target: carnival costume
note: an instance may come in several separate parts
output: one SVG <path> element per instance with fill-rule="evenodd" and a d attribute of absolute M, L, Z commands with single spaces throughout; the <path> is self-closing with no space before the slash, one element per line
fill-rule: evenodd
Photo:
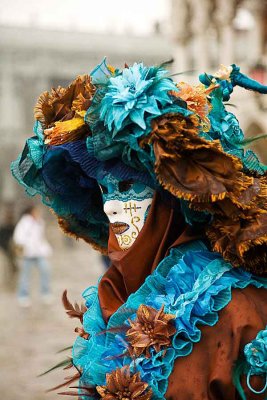
<path fill-rule="evenodd" d="M 116 70 L 104 61 L 89 75 L 79 76 L 66 88 L 58 88 L 41 95 L 35 108 L 34 137 L 28 139 L 21 155 L 12 165 L 12 172 L 30 195 L 41 194 L 43 202 L 57 214 L 60 226 L 65 232 L 85 240 L 104 254 L 108 254 L 112 264 L 96 286 L 84 291 L 85 307 L 72 307 L 65 295 L 64 300 L 69 315 L 80 319 L 82 327 L 76 328 L 78 336 L 72 350 L 72 363 L 78 371 L 80 398 L 127 399 L 220 400 L 266 398 L 267 378 L 267 185 L 266 168 L 251 150 L 245 150 L 246 140 L 235 116 L 225 108 L 235 86 L 267 94 L 267 88 L 242 74 L 237 66 L 223 67 L 214 75 L 200 74 L 200 84 L 193 86 L 183 82 L 175 83 L 163 65 L 147 67 L 140 63 Z M 127 200 L 148 201 L 144 226 L 123 237 L 123 225 L 110 224 L 103 208 L 108 200 L 120 201 L 122 195 Z M 129 184 L 125 190 L 119 190 L 122 182 Z M 131 212 L 134 206 L 124 208 Z"/>

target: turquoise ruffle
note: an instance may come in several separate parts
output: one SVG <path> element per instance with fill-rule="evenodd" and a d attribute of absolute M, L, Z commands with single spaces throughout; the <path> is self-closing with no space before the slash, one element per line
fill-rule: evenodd
<path fill-rule="evenodd" d="M 114 313 L 107 324 L 103 321 L 97 293 L 97 287 L 87 289 L 83 294 L 88 310 L 84 316 L 84 329 L 91 335 L 89 341 L 78 337 L 73 348 L 73 356 L 74 364 L 83 371 L 81 378 L 81 385 L 105 385 L 106 374 L 123 365 L 131 365 L 133 372 L 136 368 L 141 373 L 141 379 L 149 384 L 153 391 L 153 399 L 163 399 L 168 385 L 168 379 L 173 369 L 174 361 L 179 357 L 187 356 L 192 352 L 194 343 L 201 341 L 201 326 L 206 325 L 213 326 L 218 322 L 219 316 L 218 312 L 226 306 L 231 300 L 232 290 L 236 288 L 244 288 L 250 285 L 267 288 L 267 279 L 256 277 L 241 269 L 233 269 L 230 264 L 225 262 L 219 254 L 208 251 L 203 242 L 197 241 L 171 250 L 170 255 L 161 262 L 153 274 L 149 276 L 137 292 L 129 296 L 127 302 Z M 151 350 L 151 358 L 146 358 L 143 354 L 134 361 L 126 354 L 127 344 L 123 327 L 127 326 L 129 318 L 134 319 L 138 308 L 141 304 L 146 304 L 158 309 L 164 304 L 164 312 L 175 314 L 175 324 L 177 331 L 172 340 L 172 345 L 163 357 L 163 352 L 156 353 L 154 349 Z"/>

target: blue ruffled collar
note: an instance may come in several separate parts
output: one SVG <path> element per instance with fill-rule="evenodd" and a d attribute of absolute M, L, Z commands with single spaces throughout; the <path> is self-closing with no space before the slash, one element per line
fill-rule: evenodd
<path fill-rule="evenodd" d="M 170 255 L 163 260 L 138 291 L 129 296 L 127 302 L 114 313 L 107 324 L 103 320 L 98 298 L 97 287 L 90 287 L 83 293 L 88 309 L 84 316 L 83 328 L 90 336 L 89 340 L 78 337 L 73 347 L 73 362 L 82 372 L 80 382 L 81 386 L 89 386 L 106 385 L 106 374 L 128 364 L 132 371 L 139 371 L 142 381 L 148 383 L 153 392 L 153 399 L 163 399 L 168 386 L 168 379 L 173 369 L 174 361 L 179 357 L 187 356 L 192 352 L 194 343 L 201 341 L 201 325 L 215 326 L 219 318 L 218 312 L 230 302 L 232 289 L 239 288 L 244 288 L 250 285 L 267 288 L 267 279 L 256 277 L 241 269 L 233 269 L 230 264 L 225 262 L 219 254 L 210 252 L 202 242 L 197 241 L 171 250 Z M 164 305 L 164 312 L 175 315 L 174 321 L 176 332 L 172 337 L 171 346 L 156 352 L 154 348 L 150 349 L 151 357 L 147 358 L 144 353 L 133 360 L 127 351 L 128 345 L 124 327 L 129 326 L 128 319 L 135 320 L 138 307 L 143 304 L 150 306 L 158 310 Z"/>

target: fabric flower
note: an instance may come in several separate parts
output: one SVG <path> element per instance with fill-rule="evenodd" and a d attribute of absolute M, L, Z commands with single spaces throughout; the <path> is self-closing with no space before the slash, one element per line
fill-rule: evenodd
<path fill-rule="evenodd" d="M 175 196 L 183 199 L 201 203 L 206 202 L 214 203 L 216 200 L 221 201 L 229 194 L 238 198 L 241 192 L 253 184 L 253 178 L 246 176 L 241 173 L 242 165 L 238 159 L 224 152 L 219 143 L 215 141 L 207 141 L 198 134 L 199 130 L 197 117 L 188 111 L 189 115 L 170 113 L 157 118 L 152 121 L 152 130 L 150 135 L 139 143 L 143 146 L 152 142 L 155 156 L 155 165 L 154 170 L 161 185 Z M 224 164 L 224 170 L 220 167 Z"/>
<path fill-rule="evenodd" d="M 245 346 L 244 351 L 245 356 L 247 361 L 250 366 L 251 372 L 254 375 L 259 375 L 267 373 L 267 325 L 264 330 L 260 331 L 254 340 L 250 343 Z"/>
<path fill-rule="evenodd" d="M 233 68 L 230 64 L 230 66 L 226 66 L 222 64 L 221 63 L 219 70 L 214 73 L 214 77 L 221 80 L 226 80 L 230 81 L 230 76 L 233 70 Z"/>
<path fill-rule="evenodd" d="M 118 368 L 114 371 L 106 376 L 106 385 L 102 386 L 97 386 L 96 389 L 97 391 L 104 400 L 129 400 L 133 399 L 138 400 L 150 400 L 152 396 L 152 392 L 151 389 L 148 389 L 148 384 L 141 381 L 140 373 L 131 374 L 129 366 L 126 366 L 122 368 Z"/>
<path fill-rule="evenodd" d="M 233 266 L 237 267 L 241 266 L 246 269 L 260 275 L 264 274 L 267 263 L 267 254 L 266 250 L 267 242 L 267 212 L 260 208 L 257 203 L 253 204 L 252 210 L 248 209 L 243 211 L 243 215 L 239 218 L 226 217 L 226 215 L 219 216 L 215 216 L 211 224 L 207 227 L 206 234 L 210 241 L 213 250 L 221 253 L 225 260 L 230 261 Z M 257 200 L 260 204 L 261 200 L 261 194 Z"/>
<path fill-rule="evenodd" d="M 34 110 L 34 115 L 36 120 L 40 121 L 44 129 L 45 141 L 46 144 L 55 145 L 61 144 L 80 139 L 88 135 L 89 131 L 89 128 L 84 121 L 85 112 L 90 105 L 95 89 L 88 75 L 81 75 L 76 78 L 67 88 L 59 87 L 56 89 L 52 89 L 50 93 L 46 92 L 42 93 L 38 100 Z"/>
<path fill-rule="evenodd" d="M 173 95 L 178 97 L 185 101 L 188 109 L 196 114 L 200 118 L 201 124 L 203 131 L 209 132 L 210 126 L 210 121 L 207 116 L 211 110 L 212 106 L 210 102 L 207 97 L 209 93 L 213 90 L 219 86 L 212 83 L 208 88 L 201 84 L 194 86 L 192 86 L 184 82 L 180 82 L 177 86 L 180 90 L 179 92 L 174 92 Z"/>
<path fill-rule="evenodd" d="M 176 330 L 171 321 L 176 317 L 171 314 L 164 314 L 164 306 L 161 307 L 159 311 L 151 307 L 142 304 L 138 308 L 135 321 L 129 320 L 131 327 L 126 334 L 127 338 L 133 349 L 133 353 L 138 357 L 143 353 L 145 353 L 146 357 L 150 357 L 150 348 L 153 347 L 157 353 L 160 351 L 161 347 L 170 346 L 171 342 L 171 337 L 175 334 Z"/>
<path fill-rule="evenodd" d="M 103 98 L 99 108 L 99 119 L 107 126 L 109 131 L 115 129 L 115 133 L 130 124 L 135 124 L 145 130 L 146 124 L 145 118 L 146 114 L 161 115 L 160 107 L 173 102 L 168 93 L 170 90 L 177 91 L 175 84 L 171 79 L 165 77 L 167 71 L 159 67 L 146 67 L 141 63 L 135 63 L 134 65 L 123 69 L 121 73 L 114 77 L 110 78 Z M 89 114 L 95 112 L 89 110 Z"/>

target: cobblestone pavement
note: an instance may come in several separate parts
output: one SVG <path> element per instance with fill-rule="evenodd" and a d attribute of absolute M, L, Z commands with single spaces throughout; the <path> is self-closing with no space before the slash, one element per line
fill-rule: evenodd
<path fill-rule="evenodd" d="M 79 325 L 78 320 L 69 319 L 65 313 L 61 303 L 61 295 L 64 289 L 68 288 L 68 296 L 71 301 L 82 302 L 81 293 L 88 286 L 96 283 L 103 270 L 99 255 L 82 242 L 74 243 L 61 238 L 61 243 L 55 251 L 52 261 L 53 267 L 53 288 L 54 300 L 52 305 L 46 306 L 41 304 L 38 294 L 38 274 L 33 273 L 33 304 L 31 308 L 25 309 L 18 307 L 14 290 L 1 289 L 0 300 L 0 400 L 48 400 L 66 398 L 66 396 L 60 396 L 55 392 L 45 394 L 46 390 L 63 382 L 64 375 L 61 369 L 41 377 L 36 376 L 65 358 L 68 353 L 56 354 L 59 350 L 72 344 L 76 336 L 74 332 L 75 326 Z"/>

